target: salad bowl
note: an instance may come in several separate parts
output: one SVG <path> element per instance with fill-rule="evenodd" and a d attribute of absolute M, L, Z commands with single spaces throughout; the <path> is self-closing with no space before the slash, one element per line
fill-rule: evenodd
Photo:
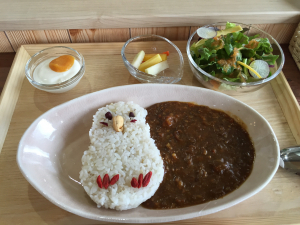
<path fill-rule="evenodd" d="M 264 40 L 269 43 L 269 57 L 278 56 L 277 59 L 273 58 L 274 60 L 269 65 L 269 74 L 266 78 L 260 79 L 256 79 L 250 75 L 243 80 L 240 79 L 236 76 L 232 76 L 232 74 L 229 76 L 216 76 L 215 74 L 207 72 L 207 69 L 200 63 L 195 61 L 201 58 L 196 56 L 194 51 L 198 51 L 198 49 L 193 48 L 197 42 L 202 39 L 198 37 L 197 30 L 190 36 L 186 48 L 189 64 L 192 71 L 197 80 L 203 85 L 207 88 L 222 92 L 231 95 L 238 95 L 249 92 L 255 91 L 261 88 L 276 77 L 281 71 L 283 67 L 285 59 L 283 51 L 277 41 L 269 34 L 254 26 L 238 23 L 219 22 L 219 23 L 212 24 L 201 27 L 201 29 L 214 29 L 216 32 L 221 30 L 222 31 L 227 28 L 228 24 L 234 24 L 241 27 L 243 30 L 239 33 L 242 33 L 246 39 L 249 38 L 249 42 L 253 38 Z M 240 44 L 239 49 L 242 49 L 246 44 Z M 228 46 L 225 40 L 224 50 Z M 245 60 L 254 60 L 249 58 Z M 235 42 L 239 42 L 236 40 L 232 40 Z M 250 72 L 247 68 L 247 73 Z M 234 43 L 231 45 L 235 47 Z"/>

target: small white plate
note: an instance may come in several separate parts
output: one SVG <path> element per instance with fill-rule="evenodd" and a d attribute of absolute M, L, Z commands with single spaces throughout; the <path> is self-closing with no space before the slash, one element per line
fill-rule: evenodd
<path fill-rule="evenodd" d="M 269 123 L 257 112 L 240 101 L 221 93 L 206 89 L 191 86 L 160 84 L 138 84 L 111 88 L 83 96 L 53 108 L 34 121 L 24 134 L 20 142 L 17 154 L 17 162 L 21 171 L 30 184 L 46 198 L 56 205 L 70 212 L 90 219 L 114 222 L 139 223 L 146 223 L 163 222 L 186 219 L 214 213 L 232 206 L 252 196 L 264 188 L 274 176 L 279 164 L 279 146 L 275 135 Z M 256 154 L 253 170 L 248 179 L 236 190 L 223 198 L 195 206 L 177 209 L 161 210 L 151 210 L 140 207 L 131 210 L 121 211 L 98 209 L 95 204 L 86 194 L 79 181 L 79 172 L 81 168 L 81 158 L 83 153 L 87 148 L 89 144 L 88 132 L 92 124 L 92 117 L 98 108 L 117 101 L 132 101 L 144 107 L 160 102 L 169 101 L 193 102 L 200 105 L 204 105 L 227 112 L 238 117 L 247 125 L 248 131 L 254 143 Z"/>

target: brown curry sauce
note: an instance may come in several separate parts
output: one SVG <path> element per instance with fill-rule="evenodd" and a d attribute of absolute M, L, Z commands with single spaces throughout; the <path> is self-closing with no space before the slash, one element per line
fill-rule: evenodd
<path fill-rule="evenodd" d="M 148 200 L 141 205 L 150 209 L 163 209 L 180 208 L 203 203 L 220 198 L 237 189 L 248 177 L 252 170 L 255 154 L 254 148 L 248 133 L 239 123 L 222 111 L 215 110 L 205 106 L 196 105 L 191 103 L 175 102 L 163 102 L 151 106 L 147 109 L 148 113 L 146 120 L 150 127 L 151 137 L 154 139 L 164 161 L 165 171 L 164 179 L 156 193 Z"/>

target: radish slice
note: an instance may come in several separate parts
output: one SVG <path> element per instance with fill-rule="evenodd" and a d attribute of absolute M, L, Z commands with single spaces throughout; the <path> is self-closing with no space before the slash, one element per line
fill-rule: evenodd
<path fill-rule="evenodd" d="M 198 36 L 205 39 L 212 38 L 216 36 L 217 35 L 217 31 L 212 27 L 206 28 L 208 27 L 200 27 L 197 31 Z"/>
<path fill-rule="evenodd" d="M 262 60 L 255 60 L 250 63 L 250 67 L 254 69 L 261 77 L 262 78 L 266 78 L 269 74 L 270 70 L 269 68 L 269 64 L 266 62 Z M 250 70 L 249 69 L 250 74 L 255 78 L 260 78 L 257 75 Z"/>

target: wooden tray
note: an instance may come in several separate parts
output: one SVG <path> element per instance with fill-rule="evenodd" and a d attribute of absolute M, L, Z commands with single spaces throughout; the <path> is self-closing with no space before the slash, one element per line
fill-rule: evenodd
<path fill-rule="evenodd" d="M 85 94 L 115 86 L 139 83 L 136 79 L 131 76 L 123 64 L 120 53 L 123 43 L 103 43 L 99 44 L 63 44 L 77 50 L 84 55 L 86 62 L 86 73 L 78 85 L 70 91 L 62 94 L 52 94 L 35 89 L 25 78 L 24 69 L 26 63 L 30 56 L 40 50 L 55 45 L 25 45 L 18 50 L 0 100 L 0 149 L 2 148 L 0 159 L 0 224 L 106 224 L 101 222 L 85 219 L 67 212 L 52 204 L 36 191 L 25 179 L 20 172 L 16 163 L 16 153 L 19 141 L 27 127 L 40 115 L 55 106 Z M 279 168 L 274 178 L 262 191 L 249 199 L 235 206 L 217 213 L 184 221 L 172 222 L 168 224 L 281 224 L 294 224 L 300 222 L 300 177 L 284 170 Z M 272 83 L 255 92 L 236 97 L 254 108 L 268 120 L 276 133 L 281 148 L 300 144 L 300 113 L 299 106 L 282 72 Z M 183 78 L 179 84 L 201 86 L 190 70 L 187 57 L 185 53 L 186 41 L 174 42 L 182 51 L 185 62 Z"/>

